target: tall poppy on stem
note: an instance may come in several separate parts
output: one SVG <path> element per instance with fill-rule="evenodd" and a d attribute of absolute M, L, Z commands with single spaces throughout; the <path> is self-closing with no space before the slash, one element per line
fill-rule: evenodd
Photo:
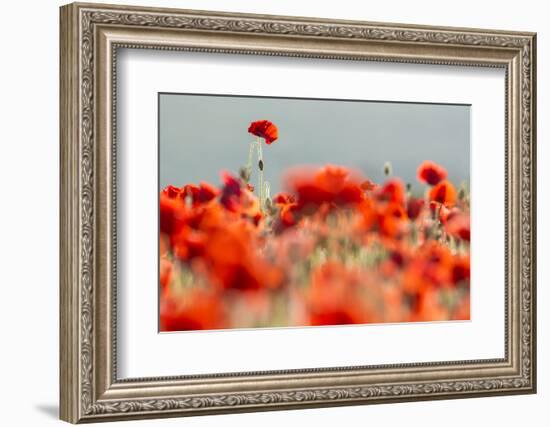
<path fill-rule="evenodd" d="M 271 122 L 267 120 L 259 120 L 251 123 L 248 129 L 248 132 L 256 136 L 256 141 L 250 143 L 249 150 L 248 162 L 247 166 L 248 176 L 250 176 L 252 165 L 253 149 L 255 144 L 257 152 L 259 176 L 258 174 L 259 188 L 260 208 L 263 209 L 266 201 L 269 196 L 269 183 L 264 181 L 264 176 L 263 174 L 265 163 L 264 164 L 262 145 L 261 139 L 263 138 L 267 145 L 269 145 L 278 139 L 278 128 Z"/>

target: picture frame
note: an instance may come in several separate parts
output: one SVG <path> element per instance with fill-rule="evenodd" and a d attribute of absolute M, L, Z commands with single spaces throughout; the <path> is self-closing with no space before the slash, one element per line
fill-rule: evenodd
<path fill-rule="evenodd" d="M 60 153 L 61 157 L 60 240 L 60 419 L 73 423 L 349 405 L 534 393 L 536 388 L 536 33 L 439 27 L 137 7 L 74 3 L 60 8 Z M 117 167 L 121 159 L 117 157 L 117 53 L 122 49 L 300 58 L 333 59 L 399 64 L 498 68 L 505 72 L 505 84 L 501 94 L 504 99 L 504 175 L 499 178 L 504 187 L 504 253 L 500 252 L 504 265 L 503 358 L 372 364 L 285 369 L 131 378 L 119 378 L 118 346 L 123 340 L 117 327 L 117 258 L 120 254 L 117 239 Z"/>

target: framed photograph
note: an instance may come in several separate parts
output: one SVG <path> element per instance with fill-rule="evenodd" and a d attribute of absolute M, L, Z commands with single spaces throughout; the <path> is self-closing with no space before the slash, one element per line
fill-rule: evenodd
<path fill-rule="evenodd" d="M 88 4 L 70 4 L 61 8 L 61 67 L 60 102 L 61 167 L 60 418 L 71 423 L 527 393 L 536 392 L 536 231 L 535 132 L 536 36 L 532 33 Z"/>

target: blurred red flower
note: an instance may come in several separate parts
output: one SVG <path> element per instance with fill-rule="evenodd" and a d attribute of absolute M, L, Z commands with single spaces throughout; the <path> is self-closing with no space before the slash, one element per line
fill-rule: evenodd
<path fill-rule="evenodd" d="M 361 276 L 357 270 L 349 270 L 341 263 L 334 261 L 329 261 L 322 265 L 312 272 L 310 288 L 307 297 L 311 325 L 335 325 L 365 323 L 372 321 L 373 317 L 369 308 L 362 303 L 361 299 L 353 297 L 362 283 Z"/>
<path fill-rule="evenodd" d="M 160 193 L 159 208 L 159 212 L 160 232 L 171 235 L 177 227 L 178 222 L 184 218 L 186 214 L 186 207 L 182 199 L 176 195 L 174 195 L 173 189 L 169 188 L 166 192 L 164 191 Z"/>
<path fill-rule="evenodd" d="M 223 226 L 209 231 L 206 241 L 203 259 L 212 277 L 212 282 L 223 288 L 245 290 L 278 287 L 283 278 L 283 273 L 253 250 L 257 245 L 256 238 L 251 229 L 245 222 L 225 223 Z"/>
<path fill-rule="evenodd" d="M 381 207 L 380 212 L 379 210 L 378 223 L 379 229 L 382 235 L 389 237 L 396 238 L 402 235 L 406 230 L 406 223 L 407 215 L 402 205 L 396 202 L 391 202 Z"/>
<path fill-rule="evenodd" d="M 172 250 L 175 257 L 182 261 L 187 261 L 199 256 L 202 256 L 204 252 L 204 248 L 206 244 L 206 233 L 202 231 L 192 227 L 188 224 L 185 224 L 180 227 L 178 231 L 172 234 L 171 239 Z"/>
<path fill-rule="evenodd" d="M 452 280 L 455 284 L 463 282 L 469 282 L 470 278 L 470 256 L 456 256 L 452 268 Z"/>
<path fill-rule="evenodd" d="M 162 192 L 163 195 L 171 199 L 174 198 L 178 197 L 180 195 L 181 191 L 180 189 L 172 185 L 169 185 L 163 189 Z"/>
<path fill-rule="evenodd" d="M 224 185 L 222 189 L 220 203 L 227 209 L 231 211 L 235 212 L 239 209 L 241 200 L 241 195 L 242 191 L 240 181 L 228 173 L 223 173 L 222 178 Z"/>
<path fill-rule="evenodd" d="M 161 332 L 192 330 L 215 329 L 221 329 L 227 327 L 227 318 L 222 298 L 213 291 L 196 288 L 188 291 L 185 296 L 179 298 L 175 295 L 168 295 L 161 299 L 160 312 L 160 328 Z"/>
<path fill-rule="evenodd" d="M 332 165 L 328 165 L 320 169 L 313 169 L 303 168 L 296 170 L 287 175 L 287 185 L 296 196 L 297 202 L 300 208 L 314 207 L 317 208 L 323 204 L 327 204 L 331 206 L 342 206 L 360 203 L 365 197 L 364 192 L 360 185 L 361 181 L 358 175 L 346 168 Z"/>
<path fill-rule="evenodd" d="M 205 182 L 201 182 L 198 186 L 191 184 L 185 185 L 183 188 L 183 192 L 185 196 L 190 197 L 194 206 L 204 203 L 208 202 L 218 196 L 220 192 L 217 188 L 210 184 Z"/>
<path fill-rule="evenodd" d="M 251 123 L 248 129 L 248 132 L 256 136 L 263 138 L 268 145 L 272 143 L 278 139 L 278 128 L 271 122 L 267 120 L 260 120 Z"/>
<path fill-rule="evenodd" d="M 448 218 L 445 225 L 445 229 L 451 236 L 470 242 L 470 219 L 469 215 L 464 214 L 460 213 L 456 213 Z"/>
<path fill-rule="evenodd" d="M 422 199 L 411 198 L 408 200 L 407 205 L 407 216 L 412 220 L 416 220 L 420 214 L 424 206 L 424 200 Z"/>
<path fill-rule="evenodd" d="M 452 183 L 445 180 L 440 182 L 431 189 L 429 193 L 429 197 L 430 201 L 439 203 L 447 207 L 453 206 L 456 202 L 457 194 L 456 190 Z"/>
<path fill-rule="evenodd" d="M 405 186 L 401 180 L 397 178 L 394 178 L 389 180 L 378 190 L 377 195 L 378 199 L 382 201 L 386 201 L 403 205 L 405 204 L 406 196 Z"/>
<path fill-rule="evenodd" d="M 283 204 L 294 203 L 295 201 L 295 197 L 291 194 L 282 192 L 277 194 L 273 197 L 273 202 L 277 204 Z"/>
<path fill-rule="evenodd" d="M 430 161 L 424 161 L 420 166 L 417 171 L 417 177 L 420 182 L 423 182 L 432 186 L 438 184 L 447 177 L 447 172 L 445 169 L 434 162 Z"/>
<path fill-rule="evenodd" d="M 430 240 L 416 250 L 414 258 L 408 265 L 404 272 L 403 282 L 404 288 L 408 293 L 413 294 L 422 293 L 433 287 L 439 287 L 452 284 L 451 277 L 453 262 L 453 256 L 447 247 L 439 244 L 436 241 Z"/>
<path fill-rule="evenodd" d="M 280 211 L 279 216 L 279 220 L 280 226 L 284 229 L 296 225 L 298 218 L 298 205 L 295 201 L 295 197 L 293 195 L 286 193 L 278 193 L 273 199 L 274 204 L 278 207 Z"/>

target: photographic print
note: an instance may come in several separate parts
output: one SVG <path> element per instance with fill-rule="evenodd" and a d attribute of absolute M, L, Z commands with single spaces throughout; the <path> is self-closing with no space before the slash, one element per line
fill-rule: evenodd
<path fill-rule="evenodd" d="M 470 105 L 410 103 L 357 100 L 311 99 L 196 94 L 159 93 L 159 236 L 160 332 L 272 327 L 291 327 L 466 320 L 470 319 Z"/>

